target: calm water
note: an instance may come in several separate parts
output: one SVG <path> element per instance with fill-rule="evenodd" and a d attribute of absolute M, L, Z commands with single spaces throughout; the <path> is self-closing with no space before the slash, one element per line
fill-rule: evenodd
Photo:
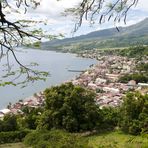
<path fill-rule="evenodd" d="M 48 77 L 46 81 L 39 81 L 32 83 L 30 83 L 27 87 L 23 88 L 20 88 L 20 86 L 9 86 L 1 87 L 0 85 L 0 109 L 4 108 L 10 102 L 14 103 L 15 102 L 20 99 L 23 99 L 34 94 L 34 93 L 44 89 L 50 86 L 58 84 L 76 77 L 80 73 L 76 72 L 68 72 L 68 69 L 80 70 L 84 70 L 88 68 L 91 64 L 95 64 L 96 60 L 86 58 L 76 57 L 76 55 L 67 53 L 58 53 L 53 51 L 49 51 L 33 50 L 32 49 L 26 50 L 23 49 L 23 52 L 17 52 L 17 56 L 20 61 L 24 61 L 22 62 L 27 65 L 28 64 L 32 62 L 36 62 L 40 65 L 39 66 L 34 68 L 43 71 L 49 71 L 50 73 L 50 77 Z M 11 64 L 15 66 L 17 65 L 13 58 L 11 57 L 10 56 L 11 62 Z M 7 61 L 2 60 L 0 64 L 0 70 L 1 68 L 2 69 L 2 65 Z M 3 73 L 3 72 L 2 70 L 0 72 L 0 77 Z"/>

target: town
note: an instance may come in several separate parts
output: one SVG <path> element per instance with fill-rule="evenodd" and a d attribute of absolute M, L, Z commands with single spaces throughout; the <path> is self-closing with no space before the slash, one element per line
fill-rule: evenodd
<path fill-rule="evenodd" d="M 135 58 L 130 58 L 117 55 L 102 55 L 97 53 L 99 52 L 93 52 L 93 54 L 88 53 L 84 53 L 80 55 L 83 57 L 96 58 L 97 60 L 97 64 L 93 65 L 90 66 L 90 68 L 81 73 L 79 76 L 72 80 L 70 81 L 75 85 L 79 85 L 87 88 L 92 90 L 96 92 L 96 96 L 95 100 L 96 102 L 100 107 L 101 108 L 107 106 L 117 107 L 118 106 L 122 103 L 126 92 L 130 90 L 135 90 L 139 91 L 144 94 L 148 93 L 148 84 L 146 83 L 138 83 L 134 80 L 131 80 L 127 83 L 121 83 L 119 80 L 120 77 L 126 74 L 131 74 L 136 72 L 135 68 L 137 64 L 139 64 Z M 1 120 L 4 116 L 4 115 L 9 113 L 16 114 L 23 114 L 22 109 L 24 106 L 33 107 L 39 107 L 44 106 L 44 101 L 45 99 L 43 91 L 35 94 L 34 95 L 23 100 L 19 100 L 17 103 L 13 104 L 10 103 L 7 107 L 7 109 L 0 110 L 0 118 Z M 140 62 L 143 63 L 148 63 L 148 59 L 146 55 Z"/>
<path fill-rule="evenodd" d="M 126 57 L 124 57 L 112 55 L 113 56 L 104 56 L 100 58 L 99 59 L 98 64 L 95 65 L 85 72 L 81 74 L 78 78 L 72 81 L 74 85 L 80 85 L 88 88 L 95 91 L 97 95 L 96 98 L 96 103 L 100 105 L 100 107 L 107 106 L 111 106 L 115 107 L 120 105 L 121 104 L 123 100 L 122 99 L 127 91 L 132 90 L 137 90 L 141 91 L 148 87 L 148 84 L 144 83 L 138 83 L 137 85 L 136 81 L 132 80 L 131 80 L 127 83 L 121 83 L 118 81 L 121 76 L 129 73 L 133 73 L 135 72 L 134 69 L 137 63 L 136 63 L 135 59 L 130 59 Z M 142 91 L 145 93 L 147 92 L 147 88 L 146 91 Z"/>

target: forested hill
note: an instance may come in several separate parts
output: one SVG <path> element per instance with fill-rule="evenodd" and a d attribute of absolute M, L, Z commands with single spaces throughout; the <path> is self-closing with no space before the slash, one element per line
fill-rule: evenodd
<path fill-rule="evenodd" d="M 106 29 L 89 33 L 85 35 L 77 36 L 79 37 L 68 38 L 61 40 L 55 40 L 48 42 L 43 43 L 42 46 L 43 49 L 63 49 L 70 48 L 77 49 L 75 48 L 88 49 L 98 48 L 113 47 L 125 47 L 125 46 L 141 44 L 148 45 L 148 18 L 147 18 L 142 21 L 136 24 L 126 27 L 118 27 L 119 31 L 115 28 Z"/>

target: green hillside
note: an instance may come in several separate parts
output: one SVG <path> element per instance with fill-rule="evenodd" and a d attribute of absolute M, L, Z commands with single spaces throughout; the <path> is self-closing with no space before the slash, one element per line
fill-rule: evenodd
<path fill-rule="evenodd" d="M 43 43 L 42 45 L 42 49 L 49 50 L 53 50 L 68 51 L 75 52 L 81 50 L 90 50 L 96 48 L 102 48 L 123 47 L 139 45 L 148 45 L 148 18 L 147 18 L 142 21 L 136 24 L 126 27 L 119 27 L 119 31 L 120 29 L 119 33 L 116 28 L 112 28 L 98 31 L 92 32 L 88 34 L 72 38 L 68 38 L 61 40 L 55 40 L 48 42 Z"/>

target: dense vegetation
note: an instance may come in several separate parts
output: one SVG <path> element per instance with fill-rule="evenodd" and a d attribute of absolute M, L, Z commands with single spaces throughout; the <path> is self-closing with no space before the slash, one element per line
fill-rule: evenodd
<path fill-rule="evenodd" d="M 35 130 L 37 128 L 39 117 L 40 119 L 40 114 L 42 113 L 44 109 L 39 107 L 40 108 L 35 108 L 27 107 L 28 106 L 24 107 L 23 106 L 22 110 L 24 114 L 22 119 L 21 115 L 19 118 L 18 116 L 19 128 L 21 129 L 25 129 L 23 128 L 28 129 Z"/>
<path fill-rule="evenodd" d="M 144 73 L 148 74 L 148 63 L 142 63 L 138 65 L 137 66 L 136 68 L 138 68 L 136 69 Z M 147 50 L 148 50 L 148 49 L 147 48 Z"/>
<path fill-rule="evenodd" d="M 18 115 L 17 116 L 11 115 L 5 117 L 3 121 L 0 122 L 1 131 L 0 135 L 1 143 L 13 142 L 20 141 L 25 137 L 25 144 L 30 145 L 34 147 L 53 147 L 53 145 L 58 148 L 63 147 L 68 147 L 72 148 L 79 147 L 86 147 L 90 145 L 86 136 L 88 131 L 92 134 L 93 132 L 98 133 L 103 133 L 106 131 L 111 131 L 118 127 L 122 131 L 129 134 L 136 135 L 148 135 L 148 108 L 148 95 L 143 95 L 138 92 L 129 92 L 124 99 L 124 103 L 120 107 L 116 108 L 108 107 L 101 109 L 95 104 L 94 100 L 95 94 L 89 90 L 83 88 L 79 86 L 75 86 L 71 83 L 67 83 L 60 86 L 56 86 L 45 90 L 45 94 L 46 98 L 45 108 L 23 108 L 24 113 L 23 117 Z M 31 132 L 32 128 L 35 131 Z"/>
<path fill-rule="evenodd" d="M 119 50 L 118 54 L 122 56 L 126 56 L 130 58 L 142 58 L 144 56 L 148 56 L 148 46 L 135 46 L 137 47 L 132 47 L 120 50 Z"/>
<path fill-rule="evenodd" d="M 45 90 L 46 101 L 46 105 L 44 113 L 43 113 L 39 122 L 39 128 L 47 129 L 50 130 L 51 128 L 64 129 L 68 131 L 73 132 L 86 131 L 95 129 L 97 122 L 101 121 L 101 118 L 99 113 L 99 109 L 95 103 L 94 98 L 95 98 L 95 94 L 91 91 L 83 88 L 79 86 L 75 86 L 71 83 L 66 83 L 68 84 L 63 84 L 60 86 L 53 87 Z"/>
<path fill-rule="evenodd" d="M 128 93 L 124 99 L 124 103 L 122 105 L 120 109 L 121 118 L 119 120 L 119 125 L 121 128 L 121 130 L 127 133 L 134 134 L 132 135 L 137 135 L 141 133 L 147 133 L 148 135 L 148 95 L 144 95 L 144 96 L 137 92 L 136 93 L 130 92 L 132 93 Z"/>
<path fill-rule="evenodd" d="M 109 132 L 97 134 L 92 135 L 88 136 L 84 136 L 78 135 L 79 138 L 80 136 L 81 141 L 77 140 L 77 138 L 76 137 L 76 142 L 80 141 L 79 142 L 79 145 L 82 144 L 83 144 L 82 147 L 84 146 L 87 148 L 138 148 L 136 147 L 143 148 L 147 148 L 148 146 L 148 141 L 147 137 L 141 136 L 135 136 L 122 133 L 124 132 L 117 131 L 115 132 Z M 26 146 L 22 143 L 8 143 L 10 144 L 6 144 L 0 145 L 0 148 L 26 148 Z M 39 144 L 40 148 L 45 147 L 56 147 L 56 143 L 54 146 L 49 143 L 50 140 L 51 142 L 50 137 L 48 141 L 47 139 L 47 142 L 35 142 Z M 61 145 L 62 148 L 63 144 L 65 148 L 64 142 L 66 145 L 67 143 L 63 141 Z M 68 133 L 64 132 L 60 131 L 65 134 L 65 133 L 71 135 Z M 24 141 L 28 143 L 28 140 L 26 140 Z M 34 146 L 35 147 L 37 147 L 35 143 Z M 60 148 L 60 147 L 58 144 L 58 148 Z M 57 130 L 56 133 L 58 133 Z M 29 137 L 30 133 L 29 135 L 27 137 Z M 76 145 L 77 147 L 78 145 L 78 144 Z M 70 145 L 71 147 L 73 146 L 71 145 Z M 75 137 L 77 136 L 72 136 Z M 46 132 L 45 134 L 47 134 Z M 55 133 L 54 135 L 56 135 Z M 25 138 L 27 139 L 29 138 Z M 59 144 L 59 140 L 58 143 Z M 71 144 L 73 144 L 72 142 Z M 63 136 L 64 138 L 64 135 Z M 41 143 L 43 144 L 40 144 Z"/>
<path fill-rule="evenodd" d="M 128 27 L 119 27 L 119 31 L 120 30 L 118 33 L 117 29 L 113 28 L 102 30 L 97 31 L 93 32 L 87 34 L 72 38 L 68 38 L 61 40 L 55 40 L 48 42 L 43 43 L 42 45 L 42 49 L 45 50 L 55 50 L 69 52 L 73 52 L 77 53 L 81 51 L 88 50 L 107 48 L 124 47 L 134 46 L 141 45 L 148 45 L 148 19 L 146 19 L 138 23 Z"/>
<path fill-rule="evenodd" d="M 148 137 L 140 136 L 136 136 L 125 134 L 124 133 L 120 131 L 115 131 L 117 132 L 109 132 L 101 134 L 97 134 L 89 137 L 89 141 L 88 146 L 90 146 L 90 148 L 147 148 L 148 146 L 148 139 L 147 139 Z"/>
<path fill-rule="evenodd" d="M 124 76 L 120 77 L 119 81 L 122 83 L 126 83 L 130 81 L 131 80 L 135 80 L 137 84 L 138 83 L 147 83 L 148 81 L 148 76 L 147 76 L 143 74 L 140 74 L 137 73 L 133 74 L 125 74 Z"/>
<path fill-rule="evenodd" d="M 137 47 L 132 47 L 124 49 L 117 50 L 115 51 L 114 49 L 114 52 L 116 52 L 116 54 L 130 58 L 135 58 L 137 61 L 137 65 L 134 70 L 136 72 L 132 74 L 126 74 L 120 77 L 119 82 L 124 83 L 126 83 L 130 81 L 131 80 L 135 80 L 137 84 L 138 83 L 147 83 L 148 81 L 148 63 L 145 62 L 147 61 L 142 60 L 143 57 L 148 56 L 148 46 L 135 46 Z M 109 52 L 108 50 L 107 52 Z"/>
<path fill-rule="evenodd" d="M 36 148 L 40 148 L 44 147 L 55 148 L 87 148 L 87 139 L 85 139 L 81 136 L 77 134 L 74 134 L 59 130 L 52 130 L 50 131 L 35 131 L 27 135 L 24 142 L 27 145 L 32 146 Z"/>
<path fill-rule="evenodd" d="M 12 143 L 19 142 L 23 141 L 24 137 L 32 131 L 26 130 L 20 130 L 18 131 L 14 131 L 4 132 L 0 132 L 0 144 L 7 143 Z"/>
<path fill-rule="evenodd" d="M 0 132 L 15 131 L 18 129 L 17 117 L 14 115 L 5 115 L 3 120 L 0 120 Z"/>

